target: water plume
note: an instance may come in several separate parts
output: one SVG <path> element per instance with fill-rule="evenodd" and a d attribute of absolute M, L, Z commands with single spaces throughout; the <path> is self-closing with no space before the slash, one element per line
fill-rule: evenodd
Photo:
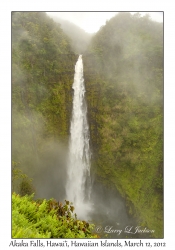
<path fill-rule="evenodd" d="M 72 116 L 70 130 L 69 151 L 67 171 L 68 177 L 66 188 L 67 199 L 73 203 L 75 207 L 75 211 L 80 219 L 87 219 L 88 215 L 88 211 L 91 209 L 90 200 L 91 185 L 90 174 L 90 161 L 91 155 L 89 143 L 90 137 L 89 132 L 89 128 L 87 118 L 87 107 L 85 97 L 85 88 L 83 74 L 83 66 L 82 55 L 80 55 L 77 62 L 75 66 L 75 72 L 73 85 L 72 87 L 74 91 L 73 101 Z"/>

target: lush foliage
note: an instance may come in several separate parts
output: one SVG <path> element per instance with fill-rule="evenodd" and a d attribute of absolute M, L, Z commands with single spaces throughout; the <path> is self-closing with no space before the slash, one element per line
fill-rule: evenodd
<path fill-rule="evenodd" d="M 43 12 L 13 12 L 12 15 L 12 158 L 14 162 L 20 162 L 20 167 L 24 173 L 33 178 L 34 184 L 38 187 L 43 186 L 44 180 L 41 175 L 56 165 L 58 166 L 58 170 L 63 168 L 64 163 L 62 159 L 59 155 L 63 156 L 62 149 L 60 144 L 66 145 L 68 139 L 69 129 L 69 124 L 71 112 L 72 90 L 71 92 L 74 72 L 74 68 L 77 57 L 72 51 L 69 40 L 60 27 L 60 25 L 56 23 Z M 58 177 L 57 182 L 60 178 L 60 185 L 63 181 L 62 174 L 60 172 L 52 175 Z M 53 185 L 53 178 L 51 181 L 48 175 L 47 183 L 51 182 Z M 58 151 L 54 151 L 56 147 Z"/>
<path fill-rule="evenodd" d="M 60 203 L 53 199 L 47 200 L 34 201 L 31 196 L 25 196 L 21 197 L 15 193 L 13 193 L 12 198 L 12 237 L 15 238 L 97 238 L 97 236 L 92 234 L 93 225 L 83 221 L 77 219 L 76 214 L 73 216 L 74 207 L 68 202 L 70 201 L 65 201 L 65 204 Z"/>
<path fill-rule="evenodd" d="M 26 195 L 26 194 L 30 195 L 34 193 L 35 191 L 35 189 L 32 183 L 32 179 L 27 176 L 27 175 L 23 173 L 21 169 L 17 166 L 20 164 L 13 161 L 12 162 L 12 192 L 14 192 L 14 190 L 18 190 L 16 191 L 22 196 Z"/>
<path fill-rule="evenodd" d="M 162 24 L 151 21 L 148 16 L 142 17 L 138 14 L 132 15 L 129 13 L 120 13 L 106 23 L 93 38 L 88 51 L 85 57 L 85 80 L 87 88 L 87 94 L 90 125 L 94 156 L 94 161 L 93 168 L 99 181 L 110 187 L 116 187 L 125 198 L 131 213 L 140 219 L 140 224 L 156 230 L 155 237 L 162 237 L 163 231 L 163 29 Z"/>
<path fill-rule="evenodd" d="M 97 181 L 110 188 L 117 189 L 125 199 L 131 214 L 139 219 L 140 224 L 155 231 L 155 237 L 162 237 L 163 233 L 163 31 L 162 24 L 150 20 L 148 16 L 142 17 L 138 14 L 132 15 L 128 13 L 119 13 L 102 27 L 92 39 L 88 49 L 83 56 L 86 89 L 91 140 L 91 146 L 93 154 L 92 163 L 92 170 Z M 71 42 L 58 23 L 56 23 L 43 12 L 13 12 L 12 17 L 12 157 L 15 167 L 13 171 L 14 190 L 22 195 L 32 193 L 31 176 L 36 188 L 36 194 L 40 192 L 49 198 L 56 194 L 60 200 L 64 195 L 64 191 L 66 171 L 65 164 L 66 155 L 62 152 L 67 145 L 69 132 L 69 123 L 71 114 L 72 92 L 71 88 L 74 74 L 74 67 L 77 57 L 71 47 Z M 57 224 L 62 225 L 54 211 L 53 220 L 53 229 L 37 231 L 36 227 L 20 212 L 13 212 L 14 221 L 13 236 L 19 235 L 22 237 L 26 235 L 42 237 L 60 237 Z M 71 230 L 64 231 L 64 237 L 71 232 L 73 237 L 72 226 L 63 225 Z M 31 202 L 29 207 L 36 212 L 39 206 Z M 49 203 L 43 200 L 42 206 L 46 208 Z M 27 230 L 31 225 L 33 231 Z M 21 221 L 26 225 L 24 230 Z M 16 199 L 23 200 L 16 195 Z M 35 217 L 36 225 L 39 223 Z"/>

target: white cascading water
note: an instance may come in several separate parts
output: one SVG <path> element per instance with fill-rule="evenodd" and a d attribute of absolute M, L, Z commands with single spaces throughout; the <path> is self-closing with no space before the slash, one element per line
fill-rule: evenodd
<path fill-rule="evenodd" d="M 67 200 L 73 202 L 78 218 L 88 219 L 88 212 L 91 208 L 90 201 L 89 203 L 91 189 L 90 178 L 90 158 L 91 156 L 89 142 L 90 138 L 89 133 L 89 128 L 87 118 L 87 107 L 85 97 L 85 88 L 83 74 L 83 66 L 82 55 L 80 55 L 77 62 L 75 66 L 75 72 L 73 85 L 72 87 L 74 91 L 73 102 L 72 116 L 70 129 L 69 152 L 67 171 L 68 177 L 66 188 Z"/>

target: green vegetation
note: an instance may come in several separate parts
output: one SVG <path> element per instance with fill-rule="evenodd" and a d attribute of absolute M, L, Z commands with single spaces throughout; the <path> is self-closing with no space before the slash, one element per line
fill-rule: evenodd
<path fill-rule="evenodd" d="M 63 168 L 64 162 L 59 155 L 63 155 L 63 147 L 67 145 L 69 130 L 69 124 L 71 112 L 72 94 L 72 85 L 74 73 L 74 68 L 77 57 L 72 51 L 69 40 L 60 27 L 60 25 L 56 23 L 43 12 L 13 12 L 12 15 L 12 158 L 14 162 L 20 162 L 20 167 L 23 173 L 27 174 L 32 180 L 37 189 L 44 185 L 43 182 L 42 174 L 50 169 L 52 173 L 52 165 L 57 164 L 59 170 Z M 63 179 L 62 175 L 66 173 L 57 173 L 52 174 L 59 177 L 61 183 Z M 53 184 L 53 180 L 49 180 L 49 176 L 47 182 Z M 55 148 L 58 149 L 56 153 Z"/>
<path fill-rule="evenodd" d="M 148 16 L 142 17 L 138 14 L 132 15 L 129 13 L 120 13 L 105 24 L 93 38 L 87 54 L 85 58 L 85 80 L 87 88 L 87 94 L 92 141 L 94 147 L 95 157 L 93 170 L 100 182 L 110 187 L 116 187 L 126 200 L 130 213 L 139 218 L 142 225 L 155 230 L 155 237 L 163 237 L 163 31 L 162 24 L 151 21 Z"/>
<path fill-rule="evenodd" d="M 85 79 L 92 152 L 92 170 L 97 181 L 112 189 L 117 189 L 125 199 L 129 213 L 139 219 L 139 224 L 155 231 L 154 237 L 159 238 L 163 237 L 163 28 L 161 23 L 151 21 L 148 16 L 142 17 L 138 14 L 120 13 L 103 25 L 93 37 L 86 52 L 83 56 Z M 64 197 L 65 175 L 65 153 L 68 141 L 72 102 L 72 86 L 74 74 L 74 67 L 78 57 L 75 53 L 78 50 L 57 23 L 41 12 L 12 12 L 12 130 L 13 190 L 21 196 L 35 192 L 40 195 L 45 194 L 45 198 L 57 195 L 60 201 Z M 49 201 L 44 201 L 39 206 L 27 196 L 21 197 L 13 193 L 13 237 L 71 237 L 91 237 L 89 226 L 86 234 L 83 230 L 78 231 L 81 226 L 76 218 L 69 217 L 69 223 L 65 218 L 61 221 L 55 210 L 48 210 Z M 29 205 L 27 211 L 24 207 L 23 202 Z M 24 208 L 17 210 L 17 203 Z M 76 230 L 72 229 L 75 221 Z M 53 220 L 52 226 L 47 222 Z M 45 211 L 42 216 L 40 209 Z"/>
<path fill-rule="evenodd" d="M 17 166 L 20 164 L 13 161 L 12 162 L 12 191 L 13 193 L 15 189 L 21 196 L 27 195 L 25 194 L 29 195 L 33 194 L 35 191 L 35 189 L 32 183 L 32 179 L 27 176 L 27 175 L 23 173 L 21 169 Z"/>
<path fill-rule="evenodd" d="M 21 197 L 14 192 L 12 195 L 12 237 L 15 238 L 97 238 L 97 235 L 93 235 L 91 232 L 93 228 L 93 225 L 86 223 L 88 222 L 78 220 L 75 213 L 75 219 L 73 216 L 74 207 L 66 200 L 64 205 L 54 200 L 54 199 L 38 201 L 34 201 L 31 196 L 25 196 Z"/>

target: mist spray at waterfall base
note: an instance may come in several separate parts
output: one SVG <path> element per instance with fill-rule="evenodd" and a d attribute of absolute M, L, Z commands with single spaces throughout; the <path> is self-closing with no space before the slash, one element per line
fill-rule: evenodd
<path fill-rule="evenodd" d="M 68 156 L 67 173 L 68 177 L 66 187 L 66 195 L 68 200 L 72 202 L 75 208 L 78 218 L 84 219 L 88 219 L 89 217 L 88 215 L 92 208 L 90 201 L 91 188 L 90 169 L 90 162 L 91 154 L 89 144 L 90 137 L 89 132 L 89 128 L 87 118 L 87 107 L 85 97 L 85 88 L 83 74 L 83 67 L 82 56 L 80 55 L 77 62 L 75 66 L 75 72 L 73 85 L 72 87 L 74 91 L 73 102 L 72 115 L 70 129 L 69 152 Z"/>
<path fill-rule="evenodd" d="M 108 190 L 96 181 L 93 181 L 93 188 L 91 182 L 90 169 L 91 153 L 89 143 L 90 138 L 89 129 L 87 118 L 87 108 L 85 96 L 85 88 L 83 74 L 83 67 L 82 56 L 80 55 L 75 66 L 75 72 L 73 85 L 72 87 L 74 91 L 72 113 L 70 128 L 69 150 L 67 162 L 67 171 L 66 194 L 66 199 L 72 202 L 78 219 L 91 221 L 93 224 L 102 225 L 104 229 L 107 226 L 112 228 L 121 227 L 123 228 L 128 225 L 135 225 L 133 219 L 128 217 L 126 209 L 125 202 L 117 192 L 113 193 L 112 190 Z M 125 237 L 125 235 L 109 234 L 109 238 L 114 238 Z"/>

